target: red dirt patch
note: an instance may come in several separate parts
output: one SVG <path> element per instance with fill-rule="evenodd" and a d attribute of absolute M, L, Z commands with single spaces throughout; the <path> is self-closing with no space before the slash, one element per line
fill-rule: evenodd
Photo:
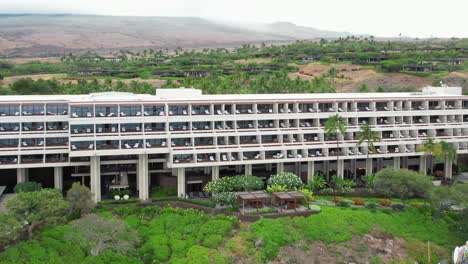
<path fill-rule="evenodd" d="M 387 263 L 393 260 L 403 260 L 408 259 L 406 248 L 406 241 L 400 238 L 396 238 L 378 231 L 374 231 L 362 237 L 356 236 L 351 240 L 346 242 L 327 244 L 321 241 L 315 242 L 309 245 L 304 240 L 300 243 L 288 246 L 282 248 L 279 255 L 276 260 L 272 262 L 278 264 L 295 263 L 299 264 L 340 263 L 368 263 L 372 258 L 379 257 L 383 263 Z"/>

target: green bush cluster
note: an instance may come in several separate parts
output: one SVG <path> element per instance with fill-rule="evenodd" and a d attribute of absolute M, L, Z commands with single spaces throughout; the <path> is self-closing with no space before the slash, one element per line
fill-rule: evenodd
<path fill-rule="evenodd" d="M 303 185 L 304 185 L 302 181 L 298 176 L 293 173 L 289 172 L 284 172 L 271 176 L 268 180 L 268 185 L 271 186 L 283 186 L 285 190 L 297 190 L 303 187 Z"/>
<path fill-rule="evenodd" d="M 42 187 L 41 183 L 34 182 L 32 181 L 28 181 L 30 182 L 25 182 L 16 184 L 14 188 L 14 192 L 16 193 L 25 192 L 29 192 L 38 191 L 42 189 Z"/>
<path fill-rule="evenodd" d="M 229 177 L 224 177 L 214 181 L 209 182 L 204 188 L 205 191 L 211 193 L 222 193 L 227 192 L 246 191 L 261 190 L 264 186 L 262 179 L 258 177 L 254 176 L 227 176 Z"/>
<path fill-rule="evenodd" d="M 210 248 L 214 249 L 219 247 L 223 243 L 225 238 L 237 224 L 237 218 L 220 215 L 216 216 L 204 214 L 197 210 L 166 207 L 155 207 L 150 206 L 137 208 L 131 207 L 116 208 L 115 212 L 124 217 L 124 220 L 131 226 L 137 229 L 144 242 L 138 252 L 142 259 L 145 263 L 156 262 L 156 263 L 163 262 L 180 263 L 187 260 L 191 257 L 188 252 L 194 246 L 198 246 L 209 251 L 210 259 L 212 259 L 212 253 Z"/>

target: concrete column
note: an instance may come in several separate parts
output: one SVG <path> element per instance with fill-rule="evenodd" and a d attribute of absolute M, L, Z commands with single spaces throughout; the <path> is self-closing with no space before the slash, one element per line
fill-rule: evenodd
<path fill-rule="evenodd" d="M 314 161 L 308 161 L 307 164 L 307 183 L 314 179 L 315 168 L 315 164 Z"/>
<path fill-rule="evenodd" d="M 337 165 L 337 177 L 342 178 L 343 180 L 344 176 L 344 160 L 338 160 Z"/>
<path fill-rule="evenodd" d="M 446 157 L 444 164 L 444 175 L 445 179 L 452 179 L 452 168 L 453 162 L 447 158 Z"/>
<path fill-rule="evenodd" d="M 212 181 L 218 180 L 219 178 L 219 166 L 215 166 L 211 167 L 212 171 L 211 170 Z"/>
<path fill-rule="evenodd" d="M 300 177 L 301 177 L 302 170 L 301 166 L 301 162 L 297 162 L 295 163 L 294 164 L 294 170 L 296 175 Z"/>
<path fill-rule="evenodd" d="M 327 182 L 330 178 L 330 167 L 329 160 L 328 162 L 327 160 L 323 162 L 323 167 L 325 176 L 327 180 Z"/>
<path fill-rule="evenodd" d="M 425 156 L 420 156 L 419 161 L 419 172 L 425 175 L 427 174 L 427 157 Z"/>
<path fill-rule="evenodd" d="M 401 168 L 406 169 L 408 169 L 408 157 L 401 157 Z"/>
<path fill-rule="evenodd" d="M 29 172 L 27 168 L 18 168 L 17 171 L 17 183 L 21 183 L 29 181 L 28 180 L 28 172 Z"/>
<path fill-rule="evenodd" d="M 284 163 L 277 163 L 277 174 L 278 174 L 284 171 Z"/>
<path fill-rule="evenodd" d="M 382 169 L 383 167 L 383 162 L 384 164 L 383 159 L 384 158 L 377 158 L 377 169 L 378 171 Z"/>
<path fill-rule="evenodd" d="M 357 176 L 356 173 L 357 175 L 357 161 L 356 159 L 352 159 L 351 161 L 350 159 L 350 170 L 353 175 L 353 179 L 356 180 Z"/>
<path fill-rule="evenodd" d="M 209 175 L 211 171 L 211 168 L 209 167 L 203 167 L 204 173 L 205 175 Z"/>
<path fill-rule="evenodd" d="M 185 180 L 185 168 L 177 168 L 177 178 L 178 192 L 178 196 L 184 198 L 185 198 L 186 181 Z"/>
<path fill-rule="evenodd" d="M 266 163 L 266 170 L 268 171 L 272 171 L 272 163 L 268 163 L 267 165 Z"/>
<path fill-rule="evenodd" d="M 63 167 L 54 167 L 54 188 L 61 190 L 63 189 Z"/>
<path fill-rule="evenodd" d="M 93 199 L 96 203 L 97 202 L 101 200 L 101 174 L 100 161 L 100 157 L 98 156 L 91 156 L 90 159 L 90 183 L 91 191 L 93 194 Z"/>
<path fill-rule="evenodd" d="M 244 175 L 248 176 L 252 175 L 252 164 L 246 164 L 245 167 Z"/>
<path fill-rule="evenodd" d="M 235 172 L 237 173 L 241 173 L 242 171 L 242 165 L 235 165 Z"/>
<path fill-rule="evenodd" d="M 400 157 L 394 157 L 393 160 L 393 168 L 396 169 L 400 169 L 401 167 L 401 161 Z"/>
<path fill-rule="evenodd" d="M 369 175 L 373 173 L 373 162 L 372 158 L 368 158 L 367 160 L 366 158 L 366 175 Z"/>
<path fill-rule="evenodd" d="M 139 190 L 139 199 L 142 200 L 148 200 L 149 198 L 149 183 L 148 162 L 148 155 L 146 154 L 141 154 L 139 155 L 138 156 L 137 171 L 137 175 Z"/>

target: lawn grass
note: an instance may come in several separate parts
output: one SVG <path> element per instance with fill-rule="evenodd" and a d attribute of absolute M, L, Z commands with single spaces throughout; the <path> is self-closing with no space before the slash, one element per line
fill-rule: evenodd
<path fill-rule="evenodd" d="M 397 198 L 388 198 L 389 199 L 394 203 L 396 202 L 401 203 L 408 203 L 408 204 L 413 202 L 424 203 L 424 199 L 418 198 L 413 198 L 402 201 L 401 199 Z M 381 198 L 368 198 L 349 196 L 336 196 L 342 198 L 342 199 L 351 200 L 355 198 L 363 199 L 366 203 L 369 202 L 378 203 Z M 333 200 L 335 196 L 331 195 L 314 195 L 315 200 L 320 200 L 333 201 Z M 386 198 L 384 198 L 384 199 L 388 199 Z"/>
<path fill-rule="evenodd" d="M 443 219 L 439 222 L 434 222 L 431 215 L 415 208 L 410 208 L 406 211 L 402 212 L 380 211 L 373 211 L 366 209 L 327 207 L 322 207 L 321 213 L 307 217 L 281 218 L 279 219 L 261 219 L 252 225 L 253 239 L 263 238 L 265 244 L 260 253 L 263 260 L 269 260 L 275 258 L 281 247 L 290 243 L 299 241 L 304 239 L 310 242 L 319 241 L 323 241 L 327 243 L 335 243 L 347 241 L 356 235 L 362 236 L 376 229 L 388 234 L 398 237 L 420 241 L 430 241 L 448 248 L 460 241 L 449 231 L 449 225 Z"/>

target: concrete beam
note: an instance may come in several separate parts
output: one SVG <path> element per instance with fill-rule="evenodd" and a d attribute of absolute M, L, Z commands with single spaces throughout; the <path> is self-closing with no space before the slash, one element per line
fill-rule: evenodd
<path fill-rule="evenodd" d="M 100 157 L 98 156 L 91 156 L 90 159 L 90 183 L 91 191 L 93 194 L 93 199 L 96 203 L 97 202 L 101 200 L 101 172 Z"/>
<path fill-rule="evenodd" d="M 54 167 L 54 188 L 61 190 L 63 189 L 63 167 Z"/>

